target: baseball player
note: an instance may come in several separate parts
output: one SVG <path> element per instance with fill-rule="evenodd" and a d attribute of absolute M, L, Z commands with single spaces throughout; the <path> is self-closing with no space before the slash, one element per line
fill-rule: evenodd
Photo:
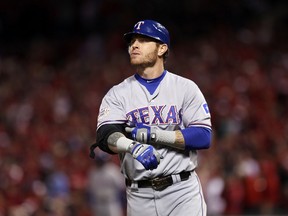
<path fill-rule="evenodd" d="M 97 145 L 102 150 L 110 154 L 119 154 L 121 165 L 121 170 L 126 180 L 127 208 L 127 215 L 132 216 L 168 216 L 206 215 L 207 211 L 200 182 L 195 170 L 197 166 L 197 150 L 210 148 L 212 132 L 210 114 L 205 98 L 196 84 L 188 79 L 172 73 L 165 69 L 165 64 L 170 47 L 170 40 L 169 33 L 164 26 L 154 20 L 143 20 L 136 23 L 132 31 L 123 35 L 128 45 L 128 50 L 131 65 L 135 68 L 135 74 L 129 77 L 119 84 L 112 87 L 104 97 L 101 104 L 98 118 L 96 144 L 90 148 L 93 157 L 93 148 Z"/>

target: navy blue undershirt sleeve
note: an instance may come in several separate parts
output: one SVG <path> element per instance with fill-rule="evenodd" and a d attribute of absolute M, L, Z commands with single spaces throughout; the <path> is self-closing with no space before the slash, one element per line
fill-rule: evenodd
<path fill-rule="evenodd" d="M 209 149 L 207 148 L 209 148 L 211 144 L 212 132 L 210 129 L 202 127 L 189 127 L 182 130 L 181 131 L 183 135 L 185 142 L 185 149 L 188 150 Z"/>

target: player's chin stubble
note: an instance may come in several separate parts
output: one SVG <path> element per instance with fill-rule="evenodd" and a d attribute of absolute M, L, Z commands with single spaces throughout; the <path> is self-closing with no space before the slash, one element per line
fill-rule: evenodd
<path fill-rule="evenodd" d="M 147 55 L 143 58 L 131 58 L 130 56 L 130 64 L 135 67 L 145 68 L 149 67 L 153 67 L 155 65 L 157 58 L 157 54 L 154 52 L 151 53 Z"/>

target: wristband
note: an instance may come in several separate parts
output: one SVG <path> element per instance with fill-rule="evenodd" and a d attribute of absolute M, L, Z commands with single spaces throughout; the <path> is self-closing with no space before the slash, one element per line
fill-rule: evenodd
<path fill-rule="evenodd" d="M 136 144 L 135 143 L 134 141 L 123 136 L 124 137 L 120 137 L 116 142 L 116 147 L 119 152 L 130 152 L 131 146 L 132 145 Z"/>
<path fill-rule="evenodd" d="M 158 144 L 171 145 L 175 144 L 176 139 L 176 135 L 175 131 L 156 130 L 155 129 L 155 133 L 151 133 L 151 141 L 152 141 Z"/>

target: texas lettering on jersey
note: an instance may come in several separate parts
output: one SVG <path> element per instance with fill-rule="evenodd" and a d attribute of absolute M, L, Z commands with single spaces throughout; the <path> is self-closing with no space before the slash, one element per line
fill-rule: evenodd
<path fill-rule="evenodd" d="M 141 123 L 153 125 L 164 125 L 162 124 L 168 125 L 166 124 L 173 125 L 177 125 L 181 123 L 182 121 L 182 113 L 180 109 L 178 113 L 177 107 L 176 105 L 172 105 L 168 107 L 165 105 L 158 106 L 154 106 L 150 106 L 144 107 L 132 110 L 126 114 L 127 119 L 130 124 L 134 125 L 137 123 Z"/>

